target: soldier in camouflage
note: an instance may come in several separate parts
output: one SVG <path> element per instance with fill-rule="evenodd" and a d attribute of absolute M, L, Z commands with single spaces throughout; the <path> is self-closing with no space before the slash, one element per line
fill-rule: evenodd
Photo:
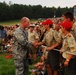
<path fill-rule="evenodd" d="M 27 75 L 28 71 L 28 51 L 30 46 L 33 45 L 35 45 L 28 41 L 27 27 L 28 28 L 30 24 L 30 23 L 29 19 L 27 17 L 23 17 L 21 20 L 21 25 L 14 31 L 13 36 L 13 41 L 12 39 L 13 43 L 12 41 L 13 45 L 13 51 L 12 49 L 14 60 L 14 61 L 16 69 L 16 75 Z"/>

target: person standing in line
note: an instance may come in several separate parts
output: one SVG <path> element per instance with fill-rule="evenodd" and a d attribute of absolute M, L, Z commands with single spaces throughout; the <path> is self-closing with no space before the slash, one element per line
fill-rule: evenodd
<path fill-rule="evenodd" d="M 35 29 L 35 25 L 33 24 L 29 26 L 28 35 L 28 41 L 33 42 L 31 43 L 38 42 L 39 38 L 39 37 L 35 30 L 33 29 Z M 32 61 L 36 62 L 37 58 L 37 51 L 38 47 L 34 47 L 33 44 L 30 48 L 31 51 L 30 51 L 29 55 L 32 60 Z"/>
<path fill-rule="evenodd" d="M 50 50 L 51 47 L 52 49 L 58 46 L 59 45 L 60 41 L 58 41 L 59 39 L 56 40 L 59 42 L 57 44 L 55 44 L 55 46 L 53 46 L 55 42 L 53 41 L 54 40 L 54 30 L 52 29 L 53 23 L 52 20 L 48 19 L 44 21 L 46 23 L 44 23 L 44 27 L 45 27 L 46 31 L 44 35 L 44 37 L 43 40 L 41 42 L 37 43 L 37 45 L 44 45 L 47 46 L 47 50 L 48 50 L 48 55 L 47 55 L 47 58 L 45 62 L 47 68 L 48 75 L 58 75 L 58 71 L 57 70 L 59 69 L 59 61 L 58 60 L 59 60 L 59 53 L 56 53 L 56 51 L 55 52 L 52 50 L 52 51 Z M 57 59 L 55 60 L 56 57 Z M 54 72 L 54 74 L 53 73 Z M 58 37 L 57 38 L 58 38 Z"/>
<path fill-rule="evenodd" d="M 71 33 L 70 32 L 71 26 L 72 28 L 72 23 L 66 20 L 67 21 L 64 21 L 61 25 L 62 34 L 64 35 L 63 41 L 61 49 L 61 51 L 63 59 L 64 63 L 63 61 L 64 69 L 64 75 L 76 75 L 76 66 L 75 68 L 76 62 L 76 56 L 74 55 L 76 52 L 75 39 Z M 64 50 L 63 52 L 62 54 L 62 50 Z M 68 54 L 68 52 L 69 52 L 69 53 Z M 72 54 L 69 54 L 70 53 Z"/>
<path fill-rule="evenodd" d="M 52 46 L 46 48 L 46 49 L 48 52 L 48 63 L 49 71 L 51 72 L 50 75 L 59 75 L 60 63 L 60 53 L 59 52 L 54 50 L 54 49 L 58 49 L 58 51 L 61 47 L 61 39 L 59 34 L 60 32 L 59 33 L 60 25 L 58 23 L 56 26 L 55 24 L 55 29 L 53 31 L 53 37 L 52 35 L 53 39 L 53 43 Z M 50 71 L 50 69 L 51 69 L 51 70 Z"/>
<path fill-rule="evenodd" d="M 28 40 L 28 36 L 27 32 L 28 34 L 27 30 L 28 26 L 29 28 L 30 22 L 29 18 L 25 17 L 24 16 L 21 20 L 21 25 L 15 30 L 13 34 L 12 45 L 12 50 L 14 59 L 14 63 L 16 68 L 16 75 L 27 75 L 28 73 L 28 64 L 29 66 L 28 62 L 28 58 L 29 48 L 31 45 L 35 45 L 35 43 L 29 42 Z"/>
<path fill-rule="evenodd" d="M 68 11 L 62 14 L 63 21 L 68 21 L 72 23 L 72 28 L 70 30 L 70 34 L 71 32 L 74 37 L 76 42 L 76 23 L 72 20 L 74 20 L 74 16 L 72 12 L 68 12 Z"/>

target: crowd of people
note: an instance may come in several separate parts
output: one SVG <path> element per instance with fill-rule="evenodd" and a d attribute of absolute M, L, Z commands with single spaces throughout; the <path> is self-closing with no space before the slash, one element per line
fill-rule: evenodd
<path fill-rule="evenodd" d="M 10 50 L 11 50 L 13 54 L 14 62 L 16 69 L 16 75 L 27 75 L 28 73 L 28 67 L 29 63 L 28 59 L 30 58 L 30 62 L 33 61 L 33 62 L 31 63 L 35 65 L 33 66 L 39 70 L 43 70 L 46 69 L 47 73 L 43 73 L 43 75 L 76 75 L 76 65 L 75 67 L 76 61 L 76 20 L 71 12 L 64 12 L 66 13 L 62 14 L 62 17 L 57 19 L 58 18 L 52 18 L 54 19 L 48 18 L 48 19 L 37 22 L 33 22 L 31 23 L 29 18 L 25 17 L 24 16 L 21 20 L 21 24 L 19 25 L 15 25 L 10 27 L 6 27 L 0 26 L 0 50 L 6 50 L 6 47 L 10 45 L 9 51 Z M 40 56 L 40 62 L 37 62 L 37 57 Z M 41 52 L 41 55 L 39 55 L 39 52 Z"/>
<path fill-rule="evenodd" d="M 3 52 L 7 50 L 7 47 L 11 45 L 11 40 L 13 33 L 15 30 L 19 25 L 15 24 L 17 25 L 11 26 L 4 26 L 0 25 L 0 52 Z"/>

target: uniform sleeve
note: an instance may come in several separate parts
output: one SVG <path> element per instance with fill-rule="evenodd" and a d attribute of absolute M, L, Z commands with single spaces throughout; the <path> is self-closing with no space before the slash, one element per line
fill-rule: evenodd
<path fill-rule="evenodd" d="M 76 40 L 76 23 L 74 23 L 73 32 L 74 33 L 72 33 Z"/>
<path fill-rule="evenodd" d="M 39 40 L 39 36 L 36 32 L 35 34 L 35 39 L 38 40 Z"/>
<path fill-rule="evenodd" d="M 76 27 L 76 21 L 73 25 L 71 30 L 74 30 Z"/>
<path fill-rule="evenodd" d="M 26 37 L 25 37 L 20 33 L 16 33 L 13 35 L 16 40 L 18 43 L 19 44 L 23 46 L 29 46 L 33 44 L 27 40 Z"/>
<path fill-rule="evenodd" d="M 67 41 L 68 43 L 69 49 L 70 47 L 70 52 L 76 52 L 75 41 L 74 37 L 72 36 L 70 37 L 69 37 Z"/>
<path fill-rule="evenodd" d="M 75 45 L 75 39 L 73 37 L 69 37 L 71 38 L 68 38 L 67 42 L 68 42 L 69 47 L 74 47 Z"/>
<path fill-rule="evenodd" d="M 55 31 L 53 33 L 54 38 L 58 44 L 59 43 L 60 43 L 61 38 L 60 38 L 59 34 Z"/>

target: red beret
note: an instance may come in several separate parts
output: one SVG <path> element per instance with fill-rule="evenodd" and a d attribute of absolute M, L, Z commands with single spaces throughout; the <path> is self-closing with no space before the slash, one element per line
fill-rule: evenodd
<path fill-rule="evenodd" d="M 53 24 L 52 20 L 48 19 L 45 21 L 45 25 L 46 24 L 52 25 Z"/>
<path fill-rule="evenodd" d="M 63 27 L 67 29 L 71 29 L 72 27 L 72 23 L 68 21 L 64 21 L 61 25 Z"/>

